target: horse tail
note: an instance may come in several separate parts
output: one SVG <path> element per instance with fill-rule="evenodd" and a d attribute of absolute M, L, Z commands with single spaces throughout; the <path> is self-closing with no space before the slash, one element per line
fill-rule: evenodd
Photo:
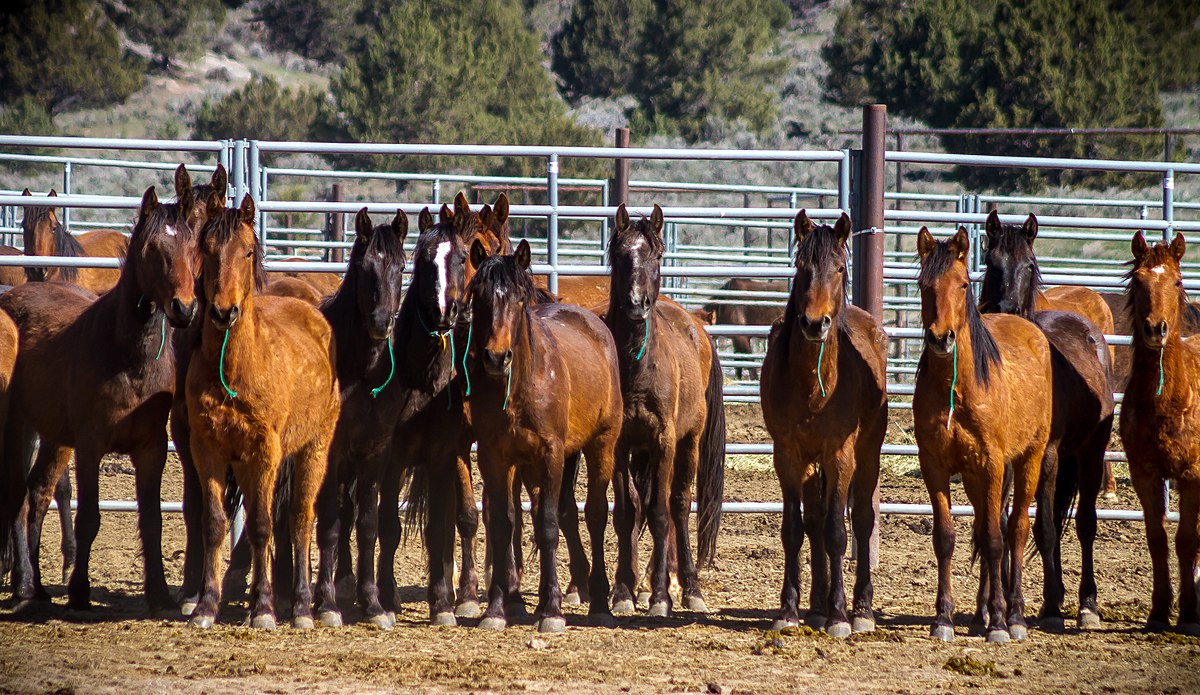
<path fill-rule="evenodd" d="M 295 463 L 294 457 L 288 456 L 283 458 L 277 473 L 273 495 L 272 515 L 276 525 L 285 524 L 285 528 L 289 528 L 288 520 L 294 493 Z"/>
<path fill-rule="evenodd" d="M 226 475 L 226 481 L 224 503 L 224 508 L 227 518 L 232 518 L 239 508 L 243 507 L 244 498 L 232 469 L 228 469 Z"/>
<path fill-rule="evenodd" d="M 1060 540 L 1065 536 L 1069 520 L 1074 509 L 1080 491 L 1081 461 L 1079 455 L 1071 455 L 1060 458 L 1055 491 L 1054 507 L 1055 519 L 1059 526 L 1057 532 Z"/>
<path fill-rule="evenodd" d="M 715 343 L 710 336 L 711 361 L 705 398 L 706 404 L 706 420 L 699 444 L 699 464 L 697 474 L 697 523 L 698 531 L 697 554 L 699 566 L 711 565 L 714 559 L 721 518 L 724 493 L 726 424 L 723 400 L 723 372 Z"/>
<path fill-rule="evenodd" d="M 412 466 L 404 469 L 400 474 L 400 485 L 404 490 L 404 522 L 401 533 L 401 537 L 404 543 L 408 542 L 410 536 L 414 536 L 424 542 L 423 530 L 427 524 L 430 492 L 430 477 L 425 466 Z"/>

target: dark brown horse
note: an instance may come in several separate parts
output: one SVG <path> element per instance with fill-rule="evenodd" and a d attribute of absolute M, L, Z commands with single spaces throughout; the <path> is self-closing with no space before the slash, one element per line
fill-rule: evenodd
<path fill-rule="evenodd" d="M 1011 313 L 1034 322 L 1044 333 L 1051 347 L 1053 382 L 1053 416 L 1048 446 L 1042 462 L 1034 527 L 1035 542 L 1044 564 L 1044 599 L 1038 622 L 1045 629 L 1061 629 L 1063 620 L 1061 609 L 1064 592 L 1060 554 L 1061 540 L 1067 516 L 1078 498 L 1076 529 L 1082 551 L 1082 570 L 1079 592 L 1079 626 L 1099 627 L 1093 557 L 1096 528 L 1096 502 L 1106 470 L 1105 454 L 1113 427 L 1114 403 L 1112 394 L 1110 352 L 1100 328 L 1078 313 L 1061 311 L 1034 311 L 1040 274 L 1030 241 L 1030 227 L 1037 224 L 1031 215 L 1024 225 L 1002 224 L 993 213 L 987 220 L 986 267 L 979 305 L 983 313 Z"/>
<path fill-rule="evenodd" d="M 936 241 L 924 226 L 918 234 L 919 274 L 925 345 L 917 370 L 913 408 L 921 471 L 932 502 L 934 521 L 934 549 L 938 564 L 938 592 L 932 637 L 947 641 L 954 638 L 950 566 L 956 537 L 950 513 L 949 483 L 952 476 L 961 473 L 966 493 L 974 509 L 973 549 L 981 560 L 975 628 L 986 629 L 986 640 L 1000 642 L 1027 637 L 1021 581 L 1029 523 L 1027 512 L 1039 479 L 1040 465 L 1050 435 L 1052 412 L 1052 378 L 1050 349 L 1044 334 L 1028 320 L 1005 314 L 980 315 L 971 288 L 967 263 L 969 241 L 964 227 L 949 241 Z M 1000 528 L 1006 498 L 1006 469 L 1011 469 L 1014 482 L 1014 500 L 1005 535 Z M 1011 567 L 1004 566 L 1006 547 L 1012 555 Z"/>
<path fill-rule="evenodd" d="M 165 428 L 174 386 L 174 358 L 169 348 L 171 327 L 187 325 L 195 311 L 195 239 L 188 221 L 193 203 L 190 181 L 182 165 L 175 176 L 179 203 L 161 205 L 152 186 L 143 196 L 128 255 L 115 288 L 96 300 L 75 287 L 54 282 L 28 283 L 0 297 L 0 307 L 12 316 L 20 331 L 20 352 L 14 376 L 3 466 L 22 467 L 30 453 L 21 434 L 27 427 L 41 436 L 42 444 L 29 480 L 23 519 L 6 510 L 4 521 L 16 525 L 15 595 L 18 599 L 49 598 L 41 584 L 38 557 L 42 521 L 54 486 L 63 473 L 67 449 L 74 448 L 79 496 L 77 561 L 68 588 L 70 607 L 83 608 L 90 606 L 89 558 L 100 520 L 98 479 L 101 457 L 110 452 L 128 453 L 135 468 L 145 575 L 145 593 L 153 611 L 174 605 L 164 578 L 161 551 L 160 485 L 167 449 Z"/>
<path fill-rule="evenodd" d="M 22 222 L 25 254 L 35 256 L 99 257 L 120 258 L 126 255 L 130 241 L 120 232 L 109 230 L 92 231 L 76 236 L 68 232 L 58 219 L 54 207 L 37 205 L 26 207 Z M 120 269 L 59 267 L 55 268 L 25 268 L 27 278 L 32 281 L 49 280 L 75 284 L 97 294 L 105 293 L 116 284 L 120 275 Z M 22 195 L 31 196 L 29 189 L 25 189 Z M 57 193 L 53 189 L 48 197 L 56 197 Z"/>
<path fill-rule="evenodd" d="M 743 304 L 727 297 L 721 297 L 719 301 L 714 301 L 704 305 L 703 310 L 712 312 L 715 317 L 713 323 L 720 325 L 769 326 L 783 315 L 783 307 L 760 304 Z M 760 280 L 741 278 L 732 278 L 720 286 L 719 290 L 729 292 L 760 293 L 769 292 L 785 293 L 789 291 L 787 280 Z M 750 354 L 754 352 L 753 340 L 751 336 L 730 336 L 734 351 L 741 354 Z M 737 367 L 736 372 L 740 379 L 744 368 Z M 751 378 L 755 378 L 756 369 L 749 369 Z M 768 300 L 758 299 L 759 302 Z"/>
<path fill-rule="evenodd" d="M 379 483 L 390 460 L 388 454 L 396 424 L 403 407 L 398 385 L 392 383 L 396 365 L 398 336 L 394 334 L 395 319 L 400 310 L 405 259 L 403 243 L 408 231 L 407 215 L 399 211 L 389 224 L 373 225 L 365 207 L 356 215 L 356 236 L 349 258 L 348 270 L 337 292 L 323 302 L 320 309 L 332 328 L 338 349 L 337 375 L 342 405 L 330 452 L 328 471 L 318 504 L 318 541 L 320 557 L 316 595 L 317 616 L 324 625 L 336 626 L 342 623 L 335 595 L 334 574 L 338 535 L 349 535 L 350 528 L 342 528 L 337 496 L 354 491 L 355 499 L 346 501 L 357 509 L 358 579 L 357 596 L 369 622 L 386 629 L 394 622 L 380 604 L 373 563 L 378 532 Z"/>
<path fill-rule="evenodd" d="M 1165 481 L 1176 480 L 1179 498 L 1180 519 L 1175 540 L 1180 576 L 1178 631 L 1200 637 L 1196 574 L 1200 548 L 1200 416 L 1195 407 L 1200 380 L 1200 336 L 1183 337 L 1180 332 L 1181 306 L 1186 304 L 1180 263 L 1185 253 L 1185 238 L 1178 233 L 1171 243 L 1148 244 L 1140 231 L 1132 241 L 1133 262 L 1128 277 L 1127 302 L 1134 329 L 1132 368 L 1120 415 L 1120 432 L 1129 462 L 1131 478 L 1143 509 L 1148 546 L 1153 568 L 1152 606 L 1146 629 L 1166 630 L 1173 601 L 1166 520 Z"/>
<path fill-rule="evenodd" d="M 203 500 L 204 586 L 191 620 L 195 627 L 211 627 L 221 598 L 217 577 L 225 528 L 224 496 L 227 471 L 231 468 L 245 499 L 248 535 L 254 563 L 250 598 L 252 627 L 270 629 L 275 626 L 273 587 L 268 572 L 276 476 L 285 457 L 292 460 L 291 529 L 294 574 L 293 627 L 312 627 L 309 550 L 316 498 L 323 479 L 340 404 L 335 370 L 336 356 L 332 331 L 322 315 L 312 306 L 292 298 L 255 295 L 264 280 L 263 253 L 254 230 L 254 201 L 247 195 L 238 210 L 225 210 L 223 194 L 213 194 L 207 202 L 209 217 L 201 233 L 202 284 L 206 307 L 200 345 L 191 357 L 185 384 L 191 448 Z"/>
<path fill-rule="evenodd" d="M 812 588 L 808 623 L 838 638 L 875 628 L 869 542 L 879 511 L 872 498 L 879 477 L 880 453 L 887 425 L 886 372 L 887 337 L 870 313 L 847 304 L 847 244 L 851 231 L 851 220 L 844 213 L 834 226 L 815 226 L 803 210 L 795 217 L 796 275 L 784 315 L 771 328 L 760 386 L 763 417 L 774 443 L 774 461 L 785 504 L 782 535 L 786 567 L 780 614 L 774 629 L 799 625 L 800 555 L 806 530 L 812 544 Z M 852 616 L 847 611 L 842 569 L 847 540 L 844 516 L 852 493 L 855 501 L 851 514 L 858 554 Z"/>
<path fill-rule="evenodd" d="M 620 434 L 622 413 L 616 348 L 607 327 L 593 314 L 577 307 L 541 300 L 529 275 L 530 248 L 523 240 L 513 256 L 489 256 L 482 243 L 474 242 L 470 255 L 478 270 L 470 288 L 474 340 L 466 365 L 472 384 L 471 407 L 472 426 L 479 442 L 479 464 L 490 508 L 486 520 L 494 565 L 487 609 L 480 627 L 499 630 L 506 625 L 506 607 L 520 601 L 512 557 L 514 509 L 512 494 L 514 475 L 520 474 L 526 485 L 536 489 L 534 523 L 541 573 L 537 617 L 539 631 L 559 632 L 565 629 L 555 557 L 558 543 L 560 498 L 573 476 L 563 474 L 568 467 L 577 467 L 581 451 L 587 458 L 588 496 L 584 509 L 592 545 L 590 616 L 595 624 L 608 625 L 613 621 L 607 605 L 610 584 L 606 574 L 603 543 L 608 514 L 607 491 L 613 472 L 615 445 Z"/>
<path fill-rule="evenodd" d="M 623 204 L 618 209 L 608 250 L 613 282 L 604 319 L 616 341 L 624 412 L 621 436 L 617 446 L 618 490 L 614 521 L 618 532 L 618 566 L 612 604 L 617 612 L 632 612 L 636 562 L 635 549 L 642 516 L 648 516 L 653 542 L 650 615 L 665 616 L 670 612 L 668 534 L 674 532 L 683 604 L 687 610 L 705 611 L 695 560 L 691 554 L 688 529 L 694 481 L 698 492 L 698 563 L 712 563 L 723 498 L 725 428 L 722 395 L 722 372 L 714 345 L 697 319 L 673 302 L 659 301 L 660 271 L 664 251 L 662 210 L 656 205 L 651 216 L 632 223 Z"/>

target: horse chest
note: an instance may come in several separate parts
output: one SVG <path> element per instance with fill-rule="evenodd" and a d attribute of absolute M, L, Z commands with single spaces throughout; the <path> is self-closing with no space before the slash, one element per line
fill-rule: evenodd
<path fill-rule="evenodd" d="M 1197 435 L 1200 415 L 1190 408 L 1181 411 L 1165 410 L 1140 411 L 1131 403 L 1122 410 L 1121 427 L 1122 438 L 1127 444 L 1126 449 L 1130 465 L 1165 478 L 1200 478 L 1200 439 Z"/>

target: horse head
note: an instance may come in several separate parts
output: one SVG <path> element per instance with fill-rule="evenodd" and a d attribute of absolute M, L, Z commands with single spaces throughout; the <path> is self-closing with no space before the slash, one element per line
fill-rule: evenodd
<path fill-rule="evenodd" d="M 471 259 L 479 269 L 471 285 L 471 301 L 473 322 L 485 371 L 494 376 L 504 374 L 511 368 L 517 336 L 523 335 L 526 329 L 527 310 L 536 300 L 532 277 L 529 272 L 531 256 L 529 243 L 523 238 L 513 255 L 490 255 L 481 240 L 476 240 L 471 247 Z"/>
<path fill-rule="evenodd" d="M 624 205 L 620 204 L 617 211 L 612 235 L 609 244 L 608 254 L 612 277 L 610 288 L 610 311 L 619 311 L 632 321 L 646 321 L 658 300 L 661 283 L 660 273 L 665 246 L 662 237 L 664 220 L 661 208 L 656 203 L 649 217 L 643 216 L 636 222 L 632 221 Z"/>
<path fill-rule="evenodd" d="M 263 249 L 254 231 L 255 209 L 253 198 L 245 196 L 239 209 L 227 209 L 224 205 L 224 193 L 213 192 L 208 199 L 207 221 L 201 233 L 199 246 L 201 255 L 203 298 L 208 308 L 209 318 L 219 330 L 229 330 L 252 302 L 253 295 L 266 284 L 266 273 L 263 264 Z"/>
<path fill-rule="evenodd" d="M 346 282 L 353 283 L 359 315 L 372 339 L 382 341 L 390 335 L 401 304 L 402 294 L 402 279 L 406 258 L 403 245 L 408 229 L 408 217 L 399 209 L 391 222 L 374 226 L 365 207 L 358 212 L 356 219 L 356 237 L 351 251 Z"/>
<path fill-rule="evenodd" d="M 1041 285 L 1041 277 L 1033 247 L 1038 231 L 1038 224 L 1035 216 L 1031 213 L 1023 224 L 1002 224 L 996 211 L 991 211 L 986 222 L 987 249 L 985 255 L 985 272 L 981 290 L 980 309 L 986 313 L 996 312 L 1014 314 L 1028 318 L 1034 310 L 1036 297 Z"/>
<path fill-rule="evenodd" d="M 1161 349 L 1170 335 L 1180 333 L 1181 308 L 1187 304 L 1180 265 L 1186 247 L 1183 235 L 1179 232 L 1170 243 L 1159 242 L 1150 247 L 1142 232 L 1138 231 L 1132 242 L 1133 259 L 1128 273 L 1127 304 L 1132 321 L 1134 339 L 1153 349 Z"/>
<path fill-rule="evenodd" d="M 815 226 L 803 209 L 794 219 L 794 232 L 796 240 L 796 273 L 792 291 L 790 305 L 795 312 L 802 335 L 809 341 L 822 342 L 827 338 L 834 322 L 843 318 L 848 286 L 846 245 L 851 233 L 851 220 L 844 212 L 833 226 L 825 225 Z"/>

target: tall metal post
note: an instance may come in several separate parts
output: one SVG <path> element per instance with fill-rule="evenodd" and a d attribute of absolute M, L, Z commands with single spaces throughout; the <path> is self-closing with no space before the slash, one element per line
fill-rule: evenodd
<path fill-rule="evenodd" d="M 260 155 L 257 140 L 250 140 L 249 145 L 249 152 L 247 174 L 249 193 L 255 204 L 257 215 L 257 228 L 259 237 L 263 244 L 267 243 L 266 220 L 266 214 L 259 209 L 262 198 L 261 182 Z"/>
<path fill-rule="evenodd" d="M 614 207 L 623 203 L 629 205 L 629 187 L 630 169 L 629 160 L 623 159 L 615 159 L 613 186 L 610 191 L 609 205 Z M 629 128 L 617 128 L 615 134 L 615 147 L 620 148 L 629 147 L 630 132 Z"/>
<path fill-rule="evenodd" d="M 222 147 L 218 154 L 218 163 L 225 168 L 226 172 L 228 173 L 231 167 L 231 155 L 232 141 L 228 140 L 222 140 L 221 143 Z"/>
<path fill-rule="evenodd" d="M 228 172 L 230 181 L 234 187 L 233 196 L 233 202 L 234 206 L 240 206 L 243 198 L 246 193 L 245 170 L 246 167 L 245 162 L 246 156 L 244 140 L 238 140 L 233 143 L 233 162 L 231 170 Z"/>
<path fill-rule="evenodd" d="M 328 241 L 342 242 L 345 237 L 345 218 L 342 212 L 335 212 L 332 216 Z M 330 248 L 330 253 L 326 256 L 333 262 L 343 262 L 344 258 L 344 250 L 340 247 Z M 334 183 L 332 186 L 332 193 L 331 198 L 332 202 L 342 202 L 343 198 L 342 183 Z"/>
<path fill-rule="evenodd" d="M 72 163 L 68 161 L 63 164 L 63 195 L 71 195 L 72 189 L 71 185 L 72 171 Z M 67 232 L 70 233 L 71 215 L 71 207 L 63 207 L 62 223 Z"/>
<path fill-rule="evenodd" d="M 440 202 L 441 180 L 436 178 L 432 182 L 432 202 L 437 206 Z"/>
<path fill-rule="evenodd" d="M 1163 208 L 1162 213 L 1164 221 L 1168 222 L 1168 226 L 1163 231 L 1163 241 L 1170 241 L 1173 230 L 1171 224 L 1174 220 L 1173 208 L 1174 190 L 1174 170 L 1168 170 L 1164 173 L 1162 182 Z"/>
<path fill-rule="evenodd" d="M 554 294 L 558 294 L 558 247 L 559 217 L 558 213 L 559 197 L 558 185 L 559 163 L 557 154 L 551 154 L 548 159 L 547 172 L 547 184 L 549 204 L 551 208 L 548 225 L 547 247 L 548 251 L 548 262 L 552 268 L 549 278 L 549 291 Z"/>

